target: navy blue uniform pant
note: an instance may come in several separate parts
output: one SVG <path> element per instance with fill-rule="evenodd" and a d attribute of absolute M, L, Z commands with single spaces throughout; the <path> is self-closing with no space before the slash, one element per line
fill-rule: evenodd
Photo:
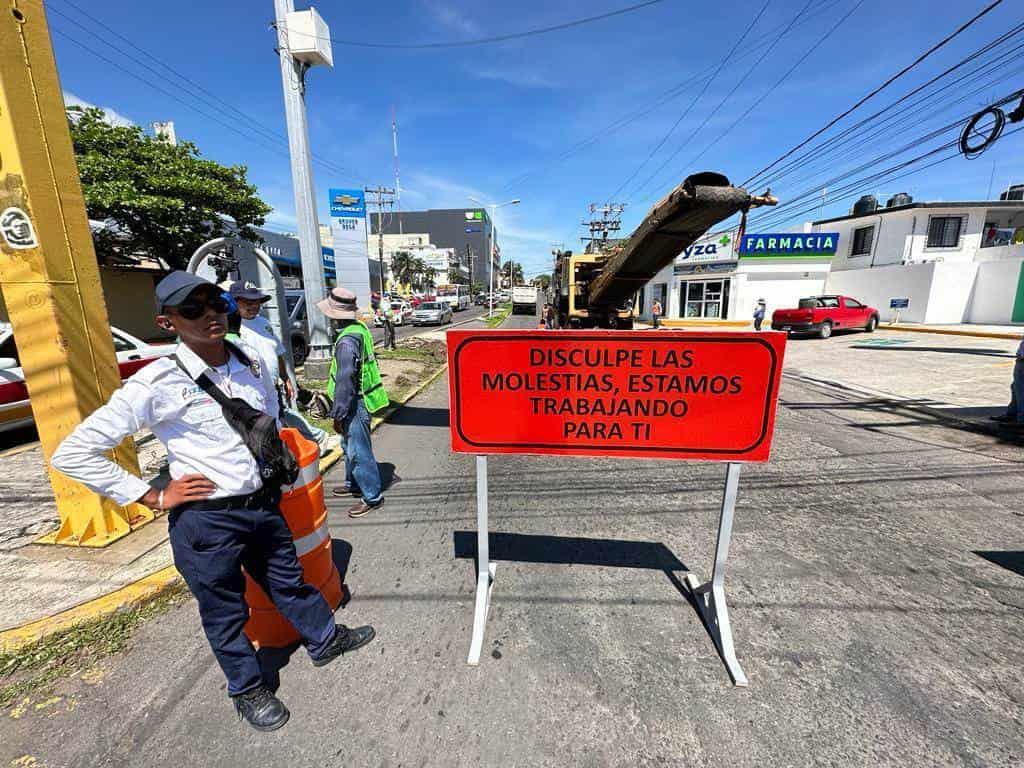
<path fill-rule="evenodd" d="M 262 587 L 278 609 L 302 636 L 311 657 L 319 658 L 334 638 L 335 628 L 333 612 L 319 591 L 304 581 L 291 534 L 276 505 L 266 504 L 267 508 L 198 510 L 185 505 L 174 510 L 169 517 L 169 533 L 175 564 L 197 601 L 205 634 L 228 681 L 228 694 L 234 696 L 262 685 L 262 676 L 254 648 L 243 631 L 249 612 L 244 596 L 245 582 L 241 567 Z"/>

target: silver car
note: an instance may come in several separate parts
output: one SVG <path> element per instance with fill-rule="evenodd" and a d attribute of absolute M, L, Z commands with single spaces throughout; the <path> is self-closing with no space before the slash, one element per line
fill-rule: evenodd
<path fill-rule="evenodd" d="M 423 302 L 412 312 L 411 321 L 414 326 L 433 324 L 440 325 L 452 322 L 452 312 L 451 305 L 446 302 L 435 302 Z"/>

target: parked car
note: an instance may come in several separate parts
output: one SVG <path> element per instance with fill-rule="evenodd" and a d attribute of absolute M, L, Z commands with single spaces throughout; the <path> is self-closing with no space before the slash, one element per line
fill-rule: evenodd
<path fill-rule="evenodd" d="M 488 303 L 488 294 L 482 292 L 475 295 L 474 300 L 474 304 L 478 306 L 487 305 Z"/>
<path fill-rule="evenodd" d="M 801 299 L 797 309 L 778 309 L 773 312 L 771 324 L 772 329 L 793 334 L 801 333 L 817 335 L 821 338 L 829 338 L 834 330 L 859 329 L 870 333 L 874 331 L 879 321 L 879 311 L 847 296 L 819 296 Z"/>
<path fill-rule="evenodd" d="M 416 326 L 432 324 L 442 325 L 452 322 L 452 309 L 450 304 L 446 302 L 441 302 L 433 301 L 431 302 L 423 302 L 417 309 L 413 311 L 411 318 L 412 325 Z"/>
<path fill-rule="evenodd" d="M 412 305 L 407 301 L 391 301 L 391 323 L 394 325 L 405 325 L 412 317 Z M 373 315 L 373 324 L 379 326 L 384 325 L 384 319 L 379 315 Z"/>
<path fill-rule="evenodd" d="M 0 323 L 0 432 L 21 428 L 34 423 L 19 354 L 10 323 Z M 156 359 L 174 354 L 175 344 L 155 345 L 149 344 L 117 328 L 112 328 L 114 347 L 122 380 L 127 378 Z"/>
<path fill-rule="evenodd" d="M 308 354 L 309 346 L 309 337 L 305 297 L 304 290 L 285 290 L 286 307 L 288 312 L 293 361 L 295 367 L 302 366 Z"/>

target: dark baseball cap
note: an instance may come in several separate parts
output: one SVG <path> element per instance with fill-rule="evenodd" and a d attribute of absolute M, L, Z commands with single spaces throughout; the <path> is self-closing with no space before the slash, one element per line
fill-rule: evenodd
<path fill-rule="evenodd" d="M 245 281 L 236 281 L 231 284 L 228 289 L 228 293 L 235 299 L 245 299 L 265 302 L 269 301 L 271 297 L 260 290 L 254 283 Z"/>
<path fill-rule="evenodd" d="M 192 292 L 198 288 L 207 286 L 213 288 L 217 288 L 214 284 L 204 278 L 186 271 L 176 270 L 169 274 L 158 283 L 155 290 L 156 296 L 156 302 L 159 309 L 169 306 L 176 306 L 184 302 Z"/>

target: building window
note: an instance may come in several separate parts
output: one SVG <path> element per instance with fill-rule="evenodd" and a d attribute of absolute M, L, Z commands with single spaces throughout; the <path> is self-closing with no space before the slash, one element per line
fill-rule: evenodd
<path fill-rule="evenodd" d="M 960 216 L 936 216 L 929 219 L 927 243 L 927 248 L 958 248 L 964 218 Z"/>
<path fill-rule="evenodd" d="M 869 255 L 872 247 L 875 226 L 871 225 L 866 227 L 861 227 L 854 230 L 853 235 L 853 240 L 851 253 L 851 257 Z"/>

